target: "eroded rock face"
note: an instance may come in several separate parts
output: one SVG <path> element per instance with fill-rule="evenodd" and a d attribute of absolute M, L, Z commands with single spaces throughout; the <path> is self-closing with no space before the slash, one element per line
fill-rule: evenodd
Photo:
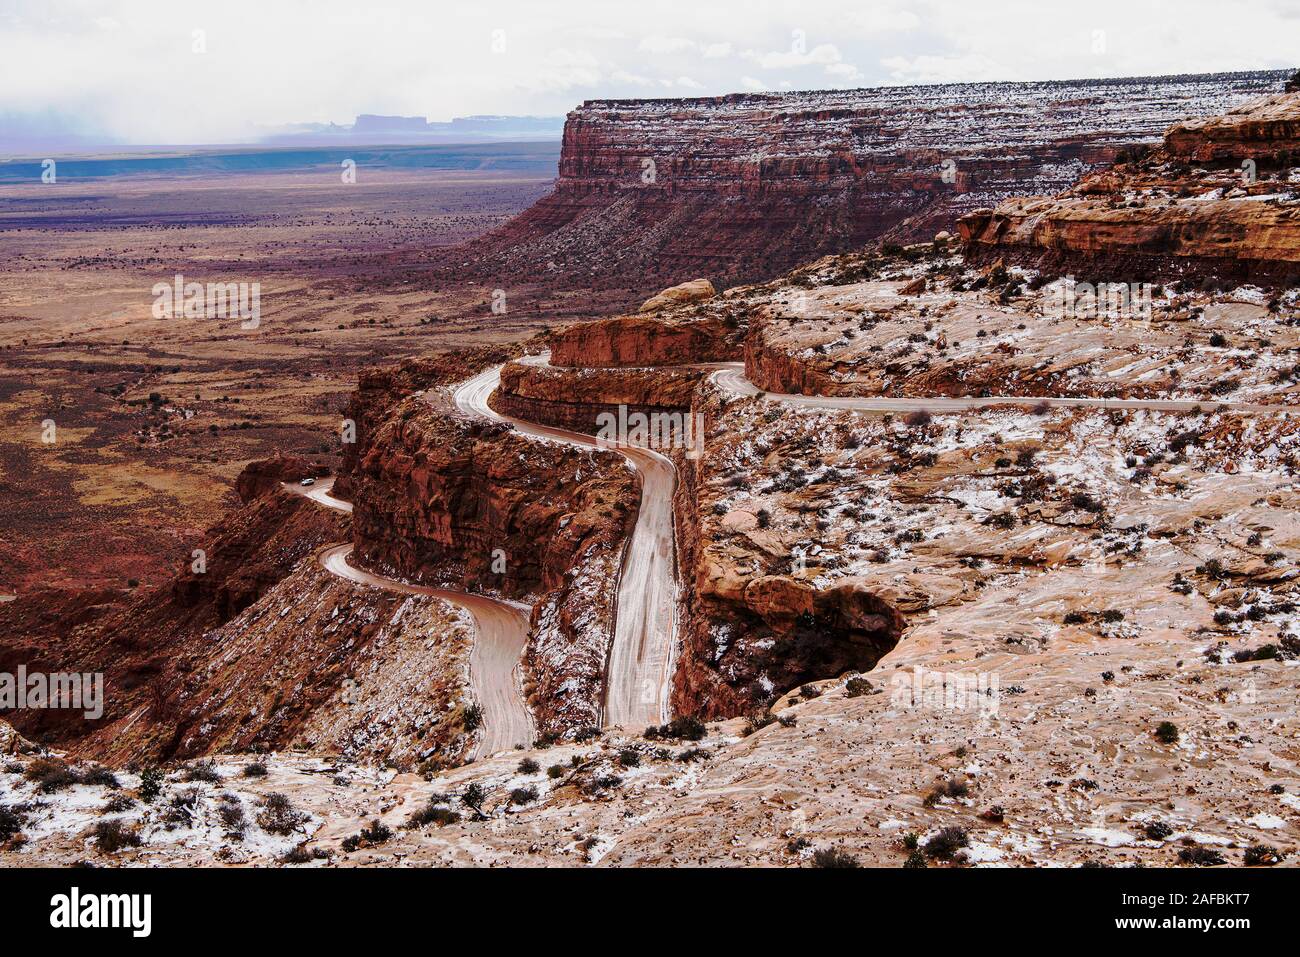
<path fill-rule="evenodd" d="M 512 362 L 503 366 L 499 388 L 492 397 L 492 407 L 501 413 L 529 421 L 557 426 L 589 434 L 598 433 L 603 414 L 617 414 L 620 405 L 630 414 L 689 409 L 695 384 L 705 375 L 704 371 L 683 369 L 603 369 L 583 370 L 546 367 Z"/>
<path fill-rule="evenodd" d="M 341 581 L 310 559 L 237 617 L 207 636 L 209 646 L 224 653 L 185 658 L 185 682 L 150 704 L 155 719 L 174 728 L 165 748 L 170 757 L 191 758 L 215 752 L 268 751 L 294 746 L 321 751 L 368 763 L 389 763 L 412 770 L 428 759 L 440 767 L 463 760 L 474 741 L 465 726 L 463 709 L 474 630 L 468 615 L 447 603 L 426 596 L 394 594 Z"/>
<path fill-rule="evenodd" d="M 650 317 L 637 315 L 619 317 L 571 325 L 551 335 L 551 364 L 555 366 L 586 368 L 664 366 L 729 360 L 735 357 L 739 348 L 740 327 L 738 322 L 726 316 L 712 316 L 699 319 L 689 318 Z"/>
<path fill-rule="evenodd" d="M 203 743 L 184 744 L 191 719 L 198 727 L 216 712 L 192 707 L 201 682 L 196 673 L 212 663 L 221 662 L 223 682 L 262 687 L 269 649 L 246 641 L 242 653 L 229 657 L 230 643 L 212 637 L 216 630 L 261 602 L 323 545 L 345 539 L 345 518 L 302 497 L 274 488 L 233 512 L 210 530 L 203 544 L 202 572 L 190 561 L 168 584 L 129 595 L 77 595 L 53 604 L 39 591 L 0 606 L 0 670 L 12 671 L 22 663 L 29 671 L 103 673 L 105 714 L 98 720 L 85 721 L 81 712 L 63 709 L 13 711 L 9 719 L 27 736 L 105 761 L 172 757 L 184 746 L 189 754 L 205 753 Z M 231 691 L 221 695 L 235 725 L 254 702 Z M 268 733 L 259 739 L 269 747 L 287 747 L 297 722 L 276 724 L 284 736 Z M 220 688 L 214 684 L 203 695 L 218 695 Z M 310 712 L 298 711 L 299 721 Z"/>
<path fill-rule="evenodd" d="M 674 712 L 716 718 L 743 714 L 804 683 L 870 669 L 897 644 L 905 628 L 896 597 L 882 589 L 881 583 L 851 578 L 828 584 L 795 572 L 777 556 L 790 554 L 777 535 L 761 525 L 756 510 L 725 517 L 714 506 L 716 490 L 733 482 L 738 434 L 711 430 L 719 437 L 708 444 L 701 460 L 678 459 L 679 483 L 674 499 L 683 603 L 683 644 L 672 695 Z M 725 404 L 707 395 L 699 397 L 696 409 L 725 427 L 729 417 Z M 736 547 L 736 540 L 748 539 L 752 551 Z"/>
<path fill-rule="evenodd" d="M 1280 152 L 1300 152 L 1300 117 L 1297 102 L 1300 92 L 1287 92 L 1239 106 L 1220 115 L 1185 120 L 1173 125 L 1165 135 L 1165 147 L 1172 156 L 1199 163 L 1240 162 L 1247 158 L 1271 160 Z"/>
<path fill-rule="evenodd" d="M 19 734 L 8 722 L 0 720 L 0 755 L 10 755 L 35 753 L 38 749 L 36 745 Z"/>
<path fill-rule="evenodd" d="M 1180 123 L 1170 129 L 1161 148 L 1138 162 L 1129 162 L 1088 178 L 1057 198 L 1013 198 L 990 210 L 973 211 L 958 223 L 969 257 L 980 262 L 1002 257 L 1029 265 L 1104 277 L 1109 281 L 1227 278 L 1290 285 L 1300 276 L 1300 176 L 1295 165 L 1300 126 L 1300 94 L 1288 93 L 1260 100 L 1219 116 Z"/>
<path fill-rule="evenodd" d="M 1300 399 L 1294 351 L 1300 347 L 1300 290 L 1276 291 L 1232 282 L 1151 284 L 1125 307 L 1098 300 L 1080 284 L 1043 272 L 997 263 L 971 267 L 942 249 L 912 247 L 909 255 L 850 254 L 829 259 L 794 278 L 812 286 L 774 281 L 755 291 L 745 348 L 746 375 L 755 386 L 772 392 L 830 396 L 882 396 L 922 399 L 1001 397 L 1093 397 L 1291 405 Z M 915 275 L 927 277 L 925 290 L 905 295 Z"/>
<path fill-rule="evenodd" d="M 912 88 L 733 95 L 719 98 L 589 101 L 569 115 L 566 125 L 556 191 L 474 247 L 474 262 L 493 275 L 509 274 L 522 281 L 563 279 L 570 271 L 588 287 L 614 275 L 656 288 L 703 276 L 737 282 L 767 278 L 823 254 L 859 247 L 881 236 L 902 241 L 929 239 L 965 213 L 1015 195 L 1055 193 L 1072 185 L 1081 175 L 1109 162 L 1121 146 L 1154 140 L 1175 120 L 1216 113 L 1280 88 L 1287 74 L 1280 72 L 1137 80 L 935 86 Z"/>
<path fill-rule="evenodd" d="M 371 434 L 390 413 L 395 406 L 414 392 L 469 378 L 487 366 L 503 362 L 516 354 L 517 350 L 492 346 L 479 349 L 459 351 L 425 358 L 407 360 L 397 365 L 371 369 L 362 374 L 345 410 L 345 420 L 354 426 L 354 442 L 343 444 L 343 461 L 332 493 L 344 499 L 351 497 L 352 475 L 368 447 Z"/>

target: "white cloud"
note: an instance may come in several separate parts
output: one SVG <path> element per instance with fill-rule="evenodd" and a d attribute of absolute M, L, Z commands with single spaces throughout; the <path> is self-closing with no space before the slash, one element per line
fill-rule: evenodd
<path fill-rule="evenodd" d="M 643 75 L 635 74 L 621 70 L 617 70 L 610 74 L 610 80 L 615 83 L 635 85 L 638 86 L 653 86 L 655 81 L 652 79 Z"/>
<path fill-rule="evenodd" d="M 644 52 L 661 55 L 669 55 L 697 49 L 698 45 L 696 41 L 680 37 L 651 36 L 643 39 L 637 48 Z"/>
<path fill-rule="evenodd" d="M 588 52 L 562 48 L 549 51 L 538 69 L 520 83 L 525 89 L 536 92 L 541 91 L 555 93 L 582 87 L 595 87 L 601 82 L 602 76 L 598 59 Z"/>
<path fill-rule="evenodd" d="M 750 50 L 745 52 L 745 57 L 754 61 L 766 69 L 789 68 L 810 65 L 835 63 L 841 61 L 841 53 L 834 44 L 821 44 L 809 50 L 793 49 L 786 51 L 772 51 L 762 52 Z"/>
<path fill-rule="evenodd" d="M 829 64 L 825 67 L 825 73 L 843 83 L 856 83 L 864 79 L 862 72 L 852 64 L 840 62 Z"/>
<path fill-rule="evenodd" d="M 867 8 L 853 11 L 849 14 L 849 22 L 860 31 L 868 33 L 881 33 L 913 30 L 922 26 L 922 19 L 910 9 L 899 9 L 883 3 L 874 3 Z"/>
<path fill-rule="evenodd" d="M 310 5 L 248 0 L 0 0 L 0 116 L 52 116 L 75 127 L 102 129 L 132 142 L 231 142 L 262 127 L 313 119 L 347 123 L 359 112 L 425 115 L 437 120 L 474 113 L 561 115 L 586 97 L 630 97 L 663 91 L 715 96 L 743 89 L 1115 76 L 1293 67 L 1300 56 L 1300 11 L 1295 0 L 1239 0 L 1229 17 L 1219 0 L 1092 0 L 1083 8 L 1034 0 L 748 0 L 742 16 L 734 5 L 707 5 L 695 0 L 657 0 L 653 7 L 580 0 L 554 5 L 527 0 L 483 0 L 470 4 L 429 3 L 425 0 L 314 0 Z M 207 54 L 191 53 L 191 30 L 206 29 Z M 1093 30 L 1106 30 L 1105 52 L 1093 52 Z M 504 51 L 492 52 L 493 30 L 504 31 Z"/>
<path fill-rule="evenodd" d="M 902 85 L 985 81 L 1003 78 L 1015 79 L 1016 77 L 1007 77 L 1008 71 L 1004 66 L 984 56 L 973 54 L 959 57 L 919 56 L 911 58 L 899 57 L 889 57 L 882 60 L 881 64 L 890 71 L 889 78 L 891 82 Z"/>

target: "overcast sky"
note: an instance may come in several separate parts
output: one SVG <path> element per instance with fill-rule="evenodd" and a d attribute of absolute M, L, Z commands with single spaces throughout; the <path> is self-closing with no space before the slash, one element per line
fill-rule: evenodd
<path fill-rule="evenodd" d="M 257 127 L 298 122 L 349 122 L 361 111 L 445 118 L 480 113 L 561 115 L 587 98 L 714 95 L 740 91 L 847 87 L 936 82 L 1121 76 L 1289 67 L 1300 61 L 1300 0 L 997 0 L 737 0 L 717 5 L 698 0 L 423 0 L 103 0 L 0 0 L 0 123 L 87 132 L 137 143 L 217 143 L 250 137 Z"/>

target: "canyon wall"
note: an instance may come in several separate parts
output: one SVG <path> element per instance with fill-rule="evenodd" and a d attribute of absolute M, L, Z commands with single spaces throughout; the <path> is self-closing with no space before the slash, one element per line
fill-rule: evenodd
<path fill-rule="evenodd" d="M 615 283 L 661 287 L 702 275 L 729 284 L 772 276 L 820 255 L 854 248 L 876 239 L 928 239 L 963 214 L 1016 195 L 1058 193 L 1132 144 L 1154 142 L 1175 121 L 1217 113 L 1282 88 L 1285 71 L 1158 78 L 932 86 L 865 90 L 738 94 L 718 98 L 587 101 L 567 117 L 557 186 L 550 195 L 471 248 L 478 267 L 514 283 L 580 281 L 587 289 Z"/>
<path fill-rule="evenodd" d="M 627 414 L 680 411 L 689 408 L 694 387 L 705 373 L 701 370 L 681 369 L 567 369 L 511 362 L 503 366 L 499 387 L 491 399 L 492 407 L 501 414 L 590 434 L 597 434 L 602 414 L 617 413 L 620 405 L 626 407 Z"/>
<path fill-rule="evenodd" d="M 827 585 L 774 567 L 766 570 L 739 546 L 725 508 L 719 509 L 720 495 L 736 457 L 735 445 L 747 432 L 727 430 L 705 447 L 705 455 L 696 461 L 676 456 L 679 480 L 674 495 L 682 610 L 681 652 L 672 688 L 672 713 L 714 718 L 730 717 L 766 707 L 774 698 L 808 682 L 834 677 L 853 671 L 868 671 L 901 640 L 906 620 L 877 583 L 853 578 Z M 715 390 L 700 389 L 693 409 L 710 421 L 724 423 L 736 412 Z"/>
<path fill-rule="evenodd" d="M 503 362 L 518 353 L 518 347 L 487 346 L 478 349 L 466 350 L 407 360 L 396 365 L 373 368 L 363 372 L 344 412 L 344 421 L 354 426 L 354 442 L 344 442 L 342 461 L 334 490 L 336 496 L 346 499 L 351 497 L 353 476 L 361 459 L 368 448 L 371 435 L 398 404 L 415 392 L 470 378 L 490 365 Z"/>
<path fill-rule="evenodd" d="M 680 319 L 641 315 L 632 315 L 573 324 L 551 334 L 551 365 L 558 367 L 599 368 L 663 366 L 731 360 L 738 354 L 741 325 L 739 318 L 730 316 L 711 316 L 699 319 Z"/>

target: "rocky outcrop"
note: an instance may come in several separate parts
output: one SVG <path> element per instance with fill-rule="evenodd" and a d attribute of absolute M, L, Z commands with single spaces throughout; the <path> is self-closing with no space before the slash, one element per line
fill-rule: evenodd
<path fill-rule="evenodd" d="M 678 457 L 679 480 L 674 499 L 682 593 L 683 647 L 673 682 L 672 705 L 675 714 L 694 714 L 709 718 L 731 717 L 770 703 L 776 696 L 811 681 L 833 677 L 852 671 L 868 671 L 897 644 L 904 630 L 904 616 L 877 584 L 854 579 L 822 584 L 798 575 L 765 573 L 747 559 L 740 561 L 721 526 L 717 489 L 731 469 L 740 435 L 729 433 L 721 444 L 710 444 L 701 460 Z M 725 421 L 728 411 L 715 395 L 702 395 L 695 410 L 715 421 Z"/>
<path fill-rule="evenodd" d="M 655 312 L 709 299 L 717 294 L 713 284 L 707 279 L 695 279 L 669 288 L 648 299 L 639 309 L 640 313 Z"/>
<path fill-rule="evenodd" d="M 150 705 L 153 719 L 171 730 L 165 750 L 169 757 L 190 758 L 212 753 L 261 752 L 294 747 L 413 770 L 427 759 L 440 767 L 463 760 L 473 742 L 463 717 L 474 631 L 469 617 L 449 604 L 426 596 L 397 594 L 357 586 L 336 578 L 313 561 L 305 561 L 257 603 L 207 637 L 208 645 L 222 654 L 187 654 L 182 660 L 184 680 L 162 688 Z"/>
<path fill-rule="evenodd" d="M 1169 130 L 1162 148 L 1137 162 L 1128 162 L 1089 178 L 1056 198 L 1017 198 L 963 217 L 958 226 L 970 260 L 980 262 L 1001 258 L 1058 272 L 1071 272 L 1112 282 L 1218 278 L 1290 285 L 1300 277 L 1300 192 L 1295 164 L 1300 135 L 1300 93 L 1270 97 L 1220 116 L 1177 124 Z"/>
<path fill-rule="evenodd" d="M 759 321 L 751 325 L 751 330 L 744 347 L 744 360 L 747 379 L 759 389 L 780 393 L 806 395 L 833 395 L 839 393 L 838 385 L 829 372 L 829 364 L 816 358 L 810 358 L 782 346 L 769 335 L 763 322 Z"/>
<path fill-rule="evenodd" d="M 639 315 L 625 316 L 574 324 L 551 334 L 551 365 L 559 367 L 601 368 L 682 365 L 701 362 L 725 361 L 736 358 L 742 326 L 736 317 L 724 314 L 699 318 L 652 317 Z"/>
<path fill-rule="evenodd" d="M 1173 125 L 1166 133 L 1165 146 L 1170 155 L 1198 163 L 1228 162 L 1239 165 L 1245 159 L 1275 161 L 1280 153 L 1300 154 L 1300 113 L 1297 109 L 1297 98 L 1300 94 L 1292 91 L 1239 106 L 1220 115 L 1186 120 Z"/>
<path fill-rule="evenodd" d="M 636 476 L 616 453 L 582 450 L 564 444 L 533 441 L 503 425 L 464 418 L 447 408 L 433 409 L 423 397 L 413 397 L 396 408 L 373 434 L 369 448 L 354 476 L 354 534 L 356 563 L 407 579 L 529 599 L 534 603 L 527 659 L 527 691 L 542 734 L 556 734 L 598 724 L 604 669 L 623 544 L 635 521 L 640 492 Z"/>
<path fill-rule="evenodd" d="M 1300 205 L 1283 205 L 1237 198 L 1221 200 L 1184 200 L 1150 206 L 1122 207 L 1104 199 L 1012 200 L 991 211 L 969 215 L 959 225 L 963 239 L 969 244 L 972 260 L 980 263 L 996 256 L 1055 272 L 1105 277 L 1108 282 L 1191 280 L 1209 277 L 1290 285 L 1300 276 Z"/>
<path fill-rule="evenodd" d="M 0 720 L 0 754 L 4 756 L 35 753 L 39 750 L 38 746 L 21 735 L 6 721 Z"/>
<path fill-rule="evenodd" d="M 576 282 L 593 289 L 617 283 L 652 289 L 703 276 L 731 282 L 767 278 L 827 253 L 856 248 L 876 239 L 929 239 L 965 213 L 1015 195 L 1055 193 L 1072 185 L 1080 176 L 1111 161 L 1121 147 L 1154 140 L 1175 120 L 1217 113 L 1280 88 L 1287 74 L 1279 72 L 1209 76 L 750 94 L 698 99 L 588 101 L 568 116 L 555 192 L 457 258 L 459 268 L 468 260 L 487 275 L 511 275 L 516 282 Z"/>
<path fill-rule="evenodd" d="M 344 425 L 352 424 L 354 442 L 344 442 L 340 473 L 333 490 L 334 495 L 346 499 L 352 495 L 352 474 L 368 448 L 370 436 L 399 403 L 415 392 L 467 379 L 488 366 L 502 362 L 519 352 L 516 348 L 489 346 L 483 348 L 446 353 L 426 358 L 406 360 L 395 366 L 380 367 L 363 372 L 344 412 Z"/>
<path fill-rule="evenodd" d="M 690 407 L 692 390 L 705 374 L 703 370 L 630 368 L 583 370 L 542 366 L 513 362 L 503 366 L 499 387 L 492 397 L 492 407 L 502 414 L 594 435 L 599 431 L 601 416 L 611 412 L 617 415 L 621 405 L 627 414 L 681 411 Z"/>

